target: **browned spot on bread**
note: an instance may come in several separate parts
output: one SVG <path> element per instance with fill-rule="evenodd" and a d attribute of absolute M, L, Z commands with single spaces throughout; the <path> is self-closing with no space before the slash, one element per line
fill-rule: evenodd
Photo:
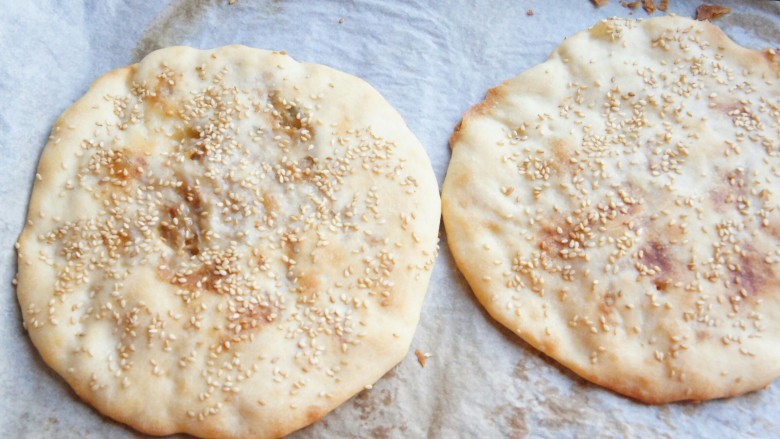
<path fill-rule="evenodd" d="M 540 237 L 537 246 L 540 250 L 547 252 L 561 250 L 564 246 L 562 241 L 570 232 L 570 226 L 564 221 L 552 219 L 552 221 L 540 224 Z"/>
<path fill-rule="evenodd" d="M 174 133 L 173 138 L 180 141 L 185 145 L 186 157 L 191 160 L 201 160 L 209 153 L 209 139 L 205 138 L 205 133 L 197 128 L 187 125 Z"/>
<path fill-rule="evenodd" d="M 143 101 L 149 105 L 146 108 L 156 113 L 165 118 L 173 116 L 177 114 L 178 108 L 177 104 L 169 99 L 174 89 L 175 81 L 172 85 L 168 79 L 158 78 L 157 82 L 154 87 L 152 92 L 147 95 Z"/>
<path fill-rule="evenodd" d="M 780 70 L 780 51 L 776 49 L 767 49 L 760 53 L 762 53 L 764 57 L 768 60 L 770 64 L 773 68 L 776 73 Z"/>
<path fill-rule="evenodd" d="M 325 411 L 321 408 L 317 406 L 310 406 L 306 412 L 306 417 L 309 423 L 313 423 L 319 420 L 325 415 Z"/>
<path fill-rule="evenodd" d="M 647 262 L 651 266 L 660 268 L 664 272 L 669 272 L 672 268 L 669 256 L 665 245 L 659 242 L 651 242 L 644 250 L 644 254 L 643 261 Z"/>
<path fill-rule="evenodd" d="M 301 180 L 307 181 L 311 181 L 315 176 L 315 170 L 317 169 L 317 165 L 313 157 L 307 155 L 300 160 L 298 164 L 300 171 L 301 176 Z"/>
<path fill-rule="evenodd" d="M 320 284 L 317 274 L 310 271 L 306 272 L 297 276 L 299 288 L 298 291 L 303 295 L 307 297 L 311 297 L 316 295 L 319 292 Z"/>
<path fill-rule="evenodd" d="M 651 271 L 655 273 L 653 282 L 657 290 L 664 291 L 670 286 L 671 282 L 673 268 L 671 259 L 666 247 L 663 243 L 656 241 L 652 241 L 640 251 L 642 255 L 639 260 Z"/>
<path fill-rule="evenodd" d="M 717 212 L 723 212 L 735 207 L 737 211 L 744 209 L 744 197 L 748 195 L 748 189 L 744 171 L 741 169 L 735 169 L 721 175 L 725 184 L 719 185 L 710 191 L 709 195 L 714 207 Z"/>
<path fill-rule="evenodd" d="M 163 216 L 158 226 L 158 232 L 165 243 L 177 252 L 183 252 L 191 256 L 198 255 L 200 251 L 201 238 L 204 232 L 201 199 L 200 194 L 195 188 L 188 185 L 183 185 L 177 188 L 181 202 L 172 204 L 161 212 Z"/>
<path fill-rule="evenodd" d="M 723 212 L 727 204 L 727 194 L 722 190 L 718 188 L 715 188 L 709 191 L 709 198 L 716 212 Z"/>
<path fill-rule="evenodd" d="M 194 139 L 198 139 L 201 137 L 201 133 L 196 128 L 189 125 L 185 125 L 187 126 L 179 127 L 171 136 L 171 138 L 178 141 L 185 140 Z"/>
<path fill-rule="evenodd" d="M 487 223 L 487 227 L 491 232 L 495 234 L 499 234 L 500 233 L 502 229 L 500 225 L 497 223 L 492 221 Z"/>
<path fill-rule="evenodd" d="M 125 180 L 138 178 L 143 173 L 143 169 L 146 164 L 144 157 L 128 157 L 125 153 L 120 153 L 118 158 L 116 160 L 112 160 L 109 169 L 110 176 Z"/>
<path fill-rule="evenodd" d="M 313 139 L 314 133 L 314 129 L 310 123 L 308 113 L 294 102 L 285 99 L 279 91 L 271 91 L 268 96 L 269 102 L 272 109 L 273 123 L 273 127 L 276 132 L 284 132 L 294 140 L 300 142 L 307 142 Z M 346 118 L 344 122 L 348 125 Z"/>
<path fill-rule="evenodd" d="M 554 160 L 550 161 L 550 166 L 559 171 L 573 168 L 572 167 L 570 160 L 572 156 L 573 147 L 563 138 L 554 138 L 550 140 L 550 148 L 553 154 Z"/>
<path fill-rule="evenodd" d="M 459 187 L 467 187 L 468 183 L 469 185 L 471 181 L 471 175 L 467 173 L 463 172 L 455 174 L 455 184 Z"/>
<path fill-rule="evenodd" d="M 746 244 L 744 250 L 739 254 L 738 263 L 735 267 L 733 281 L 740 294 L 752 297 L 770 291 L 776 291 L 779 283 L 777 277 L 773 275 L 772 267 L 762 261 L 764 257 L 758 254 L 753 246 Z"/>
<path fill-rule="evenodd" d="M 114 186 L 123 187 L 127 186 L 128 182 L 140 178 L 143 174 L 147 164 L 144 158 L 130 154 L 129 151 L 122 149 L 108 149 L 98 148 L 90 158 L 88 166 L 93 175 L 99 178 L 99 183 L 104 184 L 108 183 Z"/>
<path fill-rule="evenodd" d="M 654 279 L 653 283 L 654 283 L 656 290 L 661 291 L 665 291 L 670 287 L 671 283 L 662 277 L 658 278 Z"/>
<path fill-rule="evenodd" d="M 303 124 L 301 121 L 299 114 L 300 114 L 298 107 L 294 105 L 289 105 L 285 107 L 278 105 L 274 105 L 279 111 L 280 118 L 285 128 L 290 131 L 294 131 L 302 128 Z"/>
<path fill-rule="evenodd" d="M 237 324 L 241 326 L 243 334 L 251 329 L 255 329 L 261 324 L 271 323 L 274 319 L 274 314 L 275 308 L 267 305 L 251 302 L 240 308 L 238 313 L 240 316 L 237 322 Z"/>
<path fill-rule="evenodd" d="M 203 261 L 199 267 L 195 270 L 191 269 L 184 273 L 175 273 L 168 268 L 158 271 L 159 275 L 168 282 L 178 287 L 192 291 L 197 290 L 210 291 L 216 293 L 229 293 L 229 285 L 226 285 L 225 280 L 234 273 L 235 269 L 229 263 L 225 264 L 220 260 L 212 257 Z"/>
<path fill-rule="evenodd" d="M 456 125 L 450 138 L 449 144 L 450 148 L 453 148 L 453 144 L 454 145 L 461 130 L 463 122 L 462 118 Z"/>
<path fill-rule="evenodd" d="M 449 143 L 451 148 L 458 140 L 460 132 L 464 125 L 470 123 L 470 120 L 480 115 L 488 114 L 494 106 L 496 101 L 503 95 L 502 86 L 499 86 L 494 88 L 489 89 L 484 100 L 470 108 L 464 115 L 461 120 L 456 126 L 452 135 L 451 135 Z"/>

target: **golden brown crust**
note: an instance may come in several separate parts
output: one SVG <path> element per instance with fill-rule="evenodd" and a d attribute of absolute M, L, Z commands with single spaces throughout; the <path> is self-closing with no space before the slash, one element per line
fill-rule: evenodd
<path fill-rule="evenodd" d="M 315 421 L 380 377 L 406 354 L 416 325 L 436 251 L 439 216 L 437 185 L 423 148 L 389 104 L 364 81 L 326 67 L 297 63 L 285 55 L 235 45 L 208 51 L 175 46 L 152 53 L 138 64 L 107 73 L 59 118 L 41 157 L 25 228 L 19 239 L 18 297 L 27 331 L 44 360 L 70 384 L 79 397 L 106 415 L 146 433 L 160 435 L 184 432 L 203 437 L 279 437 Z"/>
<path fill-rule="evenodd" d="M 780 374 L 780 254 L 780 198 L 774 189 L 779 184 L 778 101 L 780 86 L 777 63 L 764 53 L 739 47 L 711 24 L 671 16 L 643 21 L 610 19 L 566 40 L 546 62 L 501 85 L 478 110 L 468 112 L 452 141 L 453 155 L 442 192 L 443 217 L 455 262 L 490 315 L 531 344 L 590 381 L 648 403 L 719 398 L 763 388 Z"/>
<path fill-rule="evenodd" d="M 471 118 L 479 117 L 489 112 L 495 103 L 501 96 L 500 86 L 495 88 L 489 89 L 484 100 L 470 108 L 464 115 L 461 120 L 456 126 L 453 133 L 450 138 L 449 143 L 451 149 L 457 142 L 460 130 L 463 124 L 468 122 Z"/>

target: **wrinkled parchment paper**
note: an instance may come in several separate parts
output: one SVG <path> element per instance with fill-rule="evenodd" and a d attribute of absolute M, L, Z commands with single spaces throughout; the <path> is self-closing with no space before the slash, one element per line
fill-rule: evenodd
<path fill-rule="evenodd" d="M 297 60 L 325 64 L 361 77 L 378 89 L 401 114 L 429 152 L 439 183 L 443 181 L 449 159 L 448 137 L 464 111 L 482 99 L 487 89 L 543 61 L 563 39 L 609 16 L 647 17 L 642 9 L 631 11 L 615 0 L 598 10 L 588 0 L 404 1 L 236 0 L 178 0 L 170 1 L 90 0 L 68 2 L 57 0 L 6 0 L 0 6 L 0 348 L 0 436 L 11 438 L 103 438 L 143 437 L 126 427 L 107 419 L 79 400 L 67 385 L 43 364 L 23 329 L 12 281 L 17 266 L 13 245 L 22 228 L 37 161 L 55 119 L 102 73 L 137 61 L 156 48 L 173 45 L 209 48 L 236 43 L 267 49 L 286 50 Z M 780 383 L 742 397 L 700 404 L 642 405 L 585 382 L 499 326 L 481 309 L 453 262 L 442 230 L 441 249 L 410 354 L 370 390 L 363 391 L 318 423 L 295 434 L 295 438 L 476 437 L 690 437 L 780 437 Z M 734 12 L 715 22 L 744 47 L 780 47 L 780 1 L 723 1 Z M 691 17 L 700 1 L 671 0 L 669 12 Z M 413 351 L 433 354 L 422 369 Z"/>

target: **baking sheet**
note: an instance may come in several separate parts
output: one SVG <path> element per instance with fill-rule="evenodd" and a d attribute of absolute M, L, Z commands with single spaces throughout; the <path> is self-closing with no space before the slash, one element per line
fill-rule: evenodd
<path fill-rule="evenodd" d="M 21 230 L 38 157 L 57 115 L 84 93 L 92 81 L 106 71 L 135 62 L 154 49 L 176 44 L 207 48 L 236 43 L 288 52 L 298 60 L 325 64 L 366 79 L 395 106 L 427 149 L 440 184 L 443 180 L 449 159 L 448 137 L 464 111 L 482 99 L 486 90 L 540 62 L 566 37 L 610 16 L 648 17 L 642 9 L 631 11 L 615 0 L 598 10 L 587 0 L 548 1 L 534 0 L 418 2 L 382 0 L 345 2 L 310 0 L 238 0 L 231 6 L 227 0 L 180 0 L 172 2 L 9 0 L 0 5 L 0 333 L 0 430 L 2 437 L 119 438 L 144 436 L 105 418 L 79 400 L 66 384 L 43 364 L 23 330 L 12 281 L 17 266 L 13 245 Z M 453 262 L 442 230 L 441 249 L 410 354 L 370 390 L 364 391 L 314 425 L 295 434 L 295 438 L 476 437 L 598 437 L 780 436 L 780 383 L 742 397 L 699 404 L 674 404 L 656 407 L 639 404 L 588 383 L 537 352 L 494 321 L 481 309 Z M 750 48 L 780 46 L 780 1 L 721 1 L 734 11 L 716 22 L 730 37 Z M 669 12 L 691 17 L 700 1 L 670 0 Z M 422 369 L 413 350 L 433 354 Z"/>

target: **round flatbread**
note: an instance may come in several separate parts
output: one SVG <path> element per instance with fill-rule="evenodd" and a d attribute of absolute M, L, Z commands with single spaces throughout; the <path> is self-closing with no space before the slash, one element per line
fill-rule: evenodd
<path fill-rule="evenodd" d="M 546 62 L 489 91 L 485 100 L 468 111 L 451 139 L 453 154 L 443 189 L 443 214 L 449 242 L 457 263 L 482 304 L 494 318 L 540 350 L 588 380 L 648 403 L 725 397 L 761 388 L 780 375 L 780 58 L 773 51 L 759 52 L 737 46 L 713 25 L 672 16 L 646 20 L 609 19 L 564 41 Z"/>
<path fill-rule="evenodd" d="M 323 66 L 299 63 L 284 54 L 231 45 L 206 52 L 180 46 L 155 51 L 139 63 L 106 74 L 58 120 L 41 158 L 25 228 L 19 240 L 18 296 L 26 328 L 45 361 L 70 384 L 79 396 L 105 414 L 151 435 L 184 432 L 203 437 L 279 437 L 315 421 L 384 374 L 405 356 L 417 323 L 436 252 L 440 207 L 436 181 L 425 151 L 393 108 L 363 80 Z"/>

